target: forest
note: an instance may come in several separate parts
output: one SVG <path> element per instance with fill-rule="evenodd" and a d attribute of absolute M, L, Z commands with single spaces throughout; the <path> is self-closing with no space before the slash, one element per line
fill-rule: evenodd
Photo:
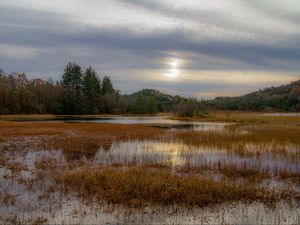
<path fill-rule="evenodd" d="M 289 112 L 300 112 L 300 79 L 289 84 L 276 87 L 271 87 L 256 91 L 242 96 L 234 97 L 218 97 L 213 100 L 204 101 L 201 103 L 201 107 L 206 109 L 229 110 L 252 111 L 260 112 L 262 111 L 266 112 L 270 111 Z"/>
<path fill-rule="evenodd" d="M 173 97 L 162 93 L 158 91 L 146 89 L 130 95 L 121 95 L 120 91 L 115 89 L 109 76 L 103 76 L 101 79 L 92 67 L 83 70 L 79 64 L 69 62 L 66 66 L 63 72 L 61 80 L 55 82 L 51 79 L 46 81 L 42 79 L 28 79 L 25 73 L 15 73 L 7 74 L 0 70 L 0 114 L 54 114 L 71 115 L 94 114 L 124 114 L 128 113 L 137 114 L 154 114 L 158 112 L 176 112 L 176 114 L 184 116 L 191 116 L 197 113 L 199 109 L 199 102 L 193 98 L 185 98 L 178 96 Z"/>

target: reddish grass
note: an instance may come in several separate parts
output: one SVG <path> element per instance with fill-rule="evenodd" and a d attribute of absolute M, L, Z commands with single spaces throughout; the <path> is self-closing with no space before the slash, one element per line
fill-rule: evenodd
<path fill-rule="evenodd" d="M 92 158 L 100 147 L 107 149 L 112 143 L 120 141 L 131 140 L 153 139 L 154 138 L 165 133 L 166 131 L 162 129 L 141 125 L 129 125 L 107 124 L 85 123 L 73 123 L 51 122 L 14 122 L 0 121 L 0 139 L 2 139 L 2 143 L 18 143 L 13 149 L 30 150 L 52 149 L 57 150 L 62 150 L 68 160 L 80 159 L 83 157 Z"/>
<path fill-rule="evenodd" d="M 229 150 L 229 153 L 233 153 L 243 157 L 257 157 L 262 153 L 268 151 L 272 154 L 279 154 L 282 156 L 299 159 L 300 157 L 300 151 L 289 152 L 289 146 L 292 145 L 297 148 L 300 148 L 300 127 L 294 126 L 274 126 L 270 125 L 242 126 L 233 125 L 235 126 L 230 126 L 222 132 L 216 131 L 199 131 L 201 132 L 187 131 L 175 132 L 173 137 L 177 140 L 189 145 L 224 150 Z M 253 146 L 250 149 L 245 146 Z"/>
<path fill-rule="evenodd" d="M 75 191 L 85 199 L 95 199 L 101 201 L 105 201 L 109 203 L 126 205 L 136 207 L 142 207 L 153 204 L 164 205 L 180 205 L 205 207 L 205 206 L 218 204 L 226 202 L 239 201 L 247 202 L 258 201 L 271 205 L 286 195 L 262 188 L 256 188 L 252 185 L 248 185 L 231 183 L 225 180 L 217 181 L 192 176 L 184 177 L 166 172 L 151 172 L 141 168 L 130 169 L 126 171 L 113 168 L 97 169 L 90 169 L 86 168 L 78 171 L 55 175 L 56 181 L 65 185 L 65 188 L 69 188 Z"/>

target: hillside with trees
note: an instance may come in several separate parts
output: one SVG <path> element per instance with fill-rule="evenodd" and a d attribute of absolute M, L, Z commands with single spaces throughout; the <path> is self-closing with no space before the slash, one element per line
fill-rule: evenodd
<path fill-rule="evenodd" d="M 287 85 L 283 85 L 278 87 L 272 87 L 261 90 L 237 97 L 218 97 L 213 100 L 207 101 L 203 101 L 200 106 L 205 109 L 230 110 L 255 111 L 269 111 L 292 112 L 300 112 L 300 79 Z"/>

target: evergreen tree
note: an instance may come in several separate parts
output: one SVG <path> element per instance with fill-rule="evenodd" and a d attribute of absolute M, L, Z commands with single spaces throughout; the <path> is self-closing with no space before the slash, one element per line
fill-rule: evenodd
<path fill-rule="evenodd" d="M 83 74 L 80 65 L 79 65 L 75 63 L 69 63 L 64 70 L 64 73 L 62 77 L 62 84 L 65 89 L 65 91 L 61 97 L 60 106 L 60 113 L 67 114 L 80 114 L 84 113 L 83 108 Z"/>
<path fill-rule="evenodd" d="M 152 97 L 148 99 L 147 104 L 148 108 L 147 106 L 148 109 L 147 110 L 148 113 L 153 114 L 157 113 L 158 109 L 157 102 L 155 98 L 153 97 Z"/>
<path fill-rule="evenodd" d="M 83 76 L 82 71 L 80 65 L 71 62 L 65 67 L 63 76 L 62 77 L 62 83 L 64 87 L 76 93 L 76 95 L 80 95 L 82 93 L 83 85 Z"/>
<path fill-rule="evenodd" d="M 111 82 L 110 78 L 108 76 L 104 76 L 102 83 L 102 95 L 110 94 L 114 94 L 115 92 L 115 91 Z"/>
<path fill-rule="evenodd" d="M 84 88 L 84 92 L 86 104 L 86 113 L 92 113 L 90 114 L 97 113 L 98 113 L 96 101 L 101 92 L 101 82 L 96 73 L 92 68 L 93 67 L 89 67 L 85 72 L 83 80 Z"/>

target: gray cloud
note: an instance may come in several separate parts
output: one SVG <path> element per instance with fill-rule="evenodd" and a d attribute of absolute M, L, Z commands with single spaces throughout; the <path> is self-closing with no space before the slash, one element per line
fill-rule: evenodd
<path fill-rule="evenodd" d="M 162 18 L 176 20 L 172 26 L 165 29 L 158 28 L 147 30 L 148 23 L 144 23 L 145 29 L 136 26 L 127 18 L 129 22 L 124 25 L 112 21 L 107 25 L 101 20 L 95 19 L 95 23 L 72 20 L 75 14 L 49 11 L 45 9 L 35 9 L 3 5 L 0 2 L 0 67 L 7 71 L 23 71 L 35 76 L 42 73 L 44 77 L 51 76 L 59 78 L 60 72 L 68 61 L 80 62 L 83 66 L 92 65 L 102 74 L 106 73 L 112 75 L 123 91 L 129 91 L 137 87 L 141 88 L 153 86 L 165 90 L 183 93 L 185 95 L 193 95 L 201 92 L 205 93 L 231 90 L 235 90 L 239 93 L 250 88 L 261 87 L 257 84 L 252 84 L 235 87 L 214 82 L 203 85 L 198 85 L 187 80 L 182 76 L 180 82 L 160 81 L 155 80 L 161 72 L 167 70 L 166 61 L 176 58 L 185 61 L 181 67 L 187 73 L 195 73 L 207 70 L 226 71 L 267 71 L 276 73 L 281 72 L 295 76 L 296 72 L 300 70 L 300 32 L 293 28 L 300 25 L 297 15 L 292 10 L 276 15 L 276 19 L 285 17 L 291 23 L 283 33 L 279 28 L 273 30 L 272 16 L 266 17 L 266 25 L 262 27 L 242 21 L 238 21 L 235 17 L 229 17 L 226 13 L 219 10 L 198 9 L 190 10 L 186 8 L 170 7 L 158 1 L 115 0 L 126 5 L 135 10 L 143 9 L 149 12 L 148 18 L 153 16 L 153 23 L 157 23 L 156 13 Z M 266 6 L 258 2 L 247 3 L 240 1 L 238 7 L 250 5 L 255 14 L 262 15 L 265 11 Z M 143 27 L 143 21 L 133 20 L 138 23 Z M 271 14 L 278 9 L 274 6 Z M 246 6 L 243 10 L 248 13 Z M 153 77 L 150 83 L 149 76 Z M 249 16 L 253 14 L 250 9 Z"/>
<path fill-rule="evenodd" d="M 266 14 L 271 17 L 277 18 L 282 20 L 286 20 L 286 21 L 295 23 L 299 25 L 300 21 L 300 14 L 299 16 L 300 9 L 299 11 L 300 3 L 297 1 L 290 1 L 284 2 L 285 6 L 292 2 L 297 4 L 296 8 L 292 7 L 294 6 L 289 7 L 289 11 L 282 9 L 284 8 L 279 5 L 275 4 L 272 3 L 274 2 L 266 1 L 255 0 L 247 1 L 249 0 L 244 0 L 244 2 L 243 2 L 247 7 L 251 7 L 253 10 L 258 11 L 261 13 Z"/>

